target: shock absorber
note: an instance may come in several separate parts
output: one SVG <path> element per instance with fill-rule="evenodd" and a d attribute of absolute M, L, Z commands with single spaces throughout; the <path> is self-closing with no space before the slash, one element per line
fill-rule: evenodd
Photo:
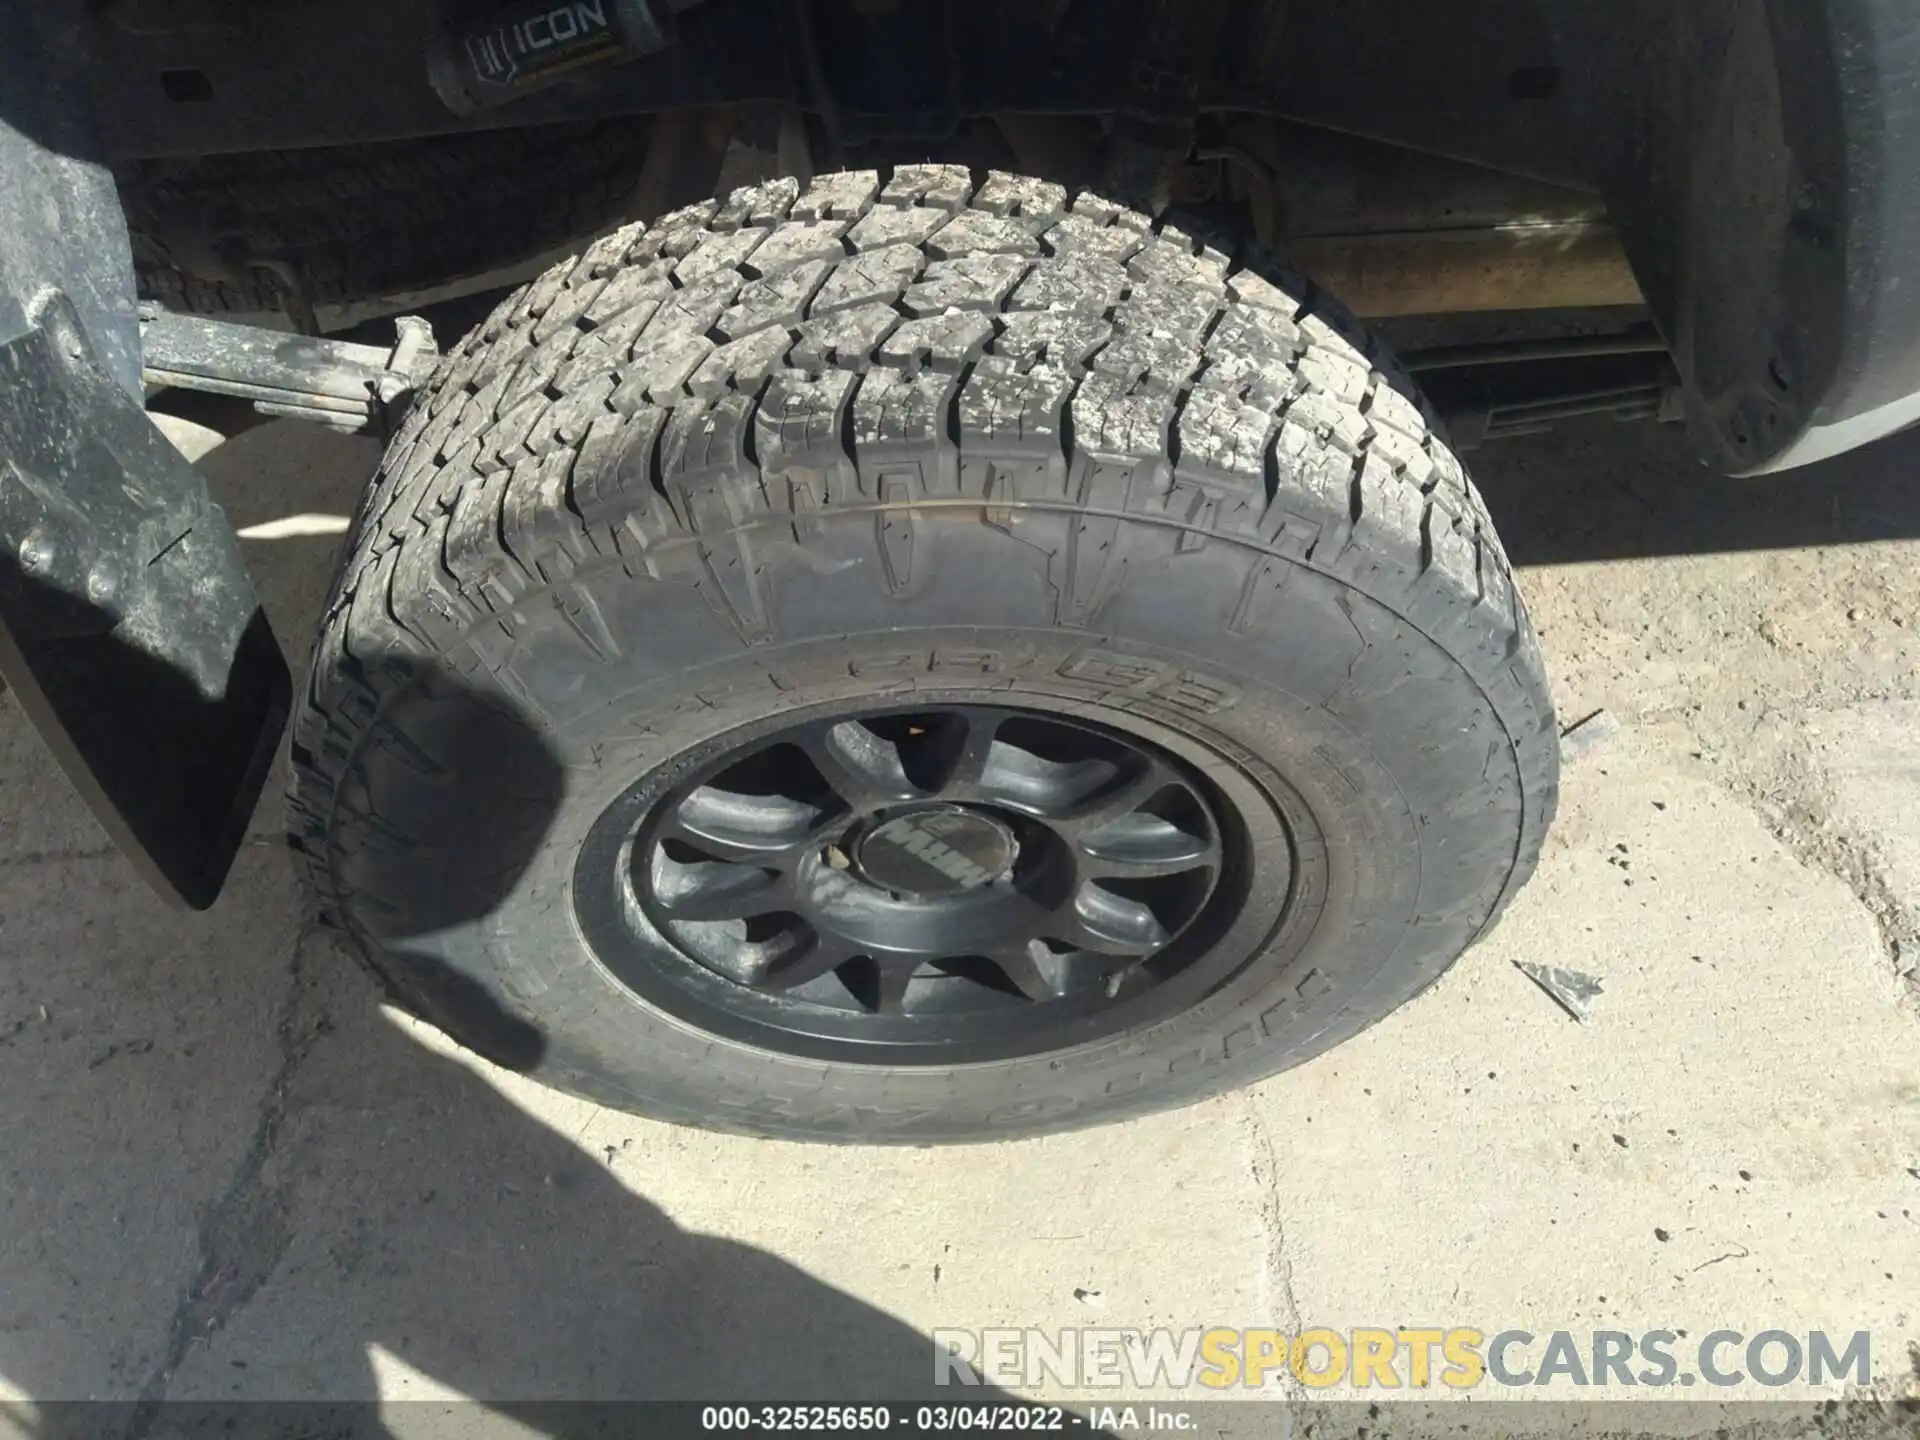
<path fill-rule="evenodd" d="M 586 69 L 656 53 L 672 43 L 672 15 L 692 8 L 703 0 L 511 0 L 480 12 L 461 11 L 439 27 L 428 53 L 428 72 L 435 90 L 452 111 L 466 115 L 518 99 Z"/>

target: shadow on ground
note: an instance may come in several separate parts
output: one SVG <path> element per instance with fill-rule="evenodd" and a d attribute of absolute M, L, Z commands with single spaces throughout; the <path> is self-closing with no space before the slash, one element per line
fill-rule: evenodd
<path fill-rule="evenodd" d="M 653 1158 L 639 1146 L 590 1155 L 376 1005 L 372 987 L 330 937 L 291 937 L 291 957 L 262 953 L 272 922 L 182 935 L 160 914 L 145 927 L 147 943 L 89 944 L 91 930 L 136 935 L 147 898 L 116 883 L 109 856 L 90 865 L 102 884 L 86 925 L 24 918 L 19 874 L 0 882 L 7 931 L 26 931 L 9 963 L 46 964 L 56 944 L 67 976 L 50 986 L 8 980 L 0 1013 L 29 1015 L 0 1055 L 8 1102 L 8 1161 L 0 1181 L 9 1235 L 0 1248 L 0 1381 L 23 1397 L 119 1400 L 110 1428 L 131 1436 L 169 1433 L 168 1401 L 425 1399 L 470 1394 L 541 1429 L 538 1402 L 560 1399 L 909 1399 L 933 1393 L 930 1339 L 754 1247 L 687 1232 L 641 1196 Z M 222 906 L 265 915 L 294 903 L 281 856 L 255 851 Z M 28 1434 L 65 1434 L 74 1414 L 54 1411 L 45 1429 L 23 1414 Z M 280 972 L 279 1014 L 259 1004 L 266 969 Z M 793 1147 L 768 1146 L 768 1165 L 792 1163 Z"/>
<path fill-rule="evenodd" d="M 1681 426 L 1590 422 L 1535 437 L 1495 444 L 1465 457 L 1516 567 L 1607 560 L 1836 545 L 1920 537 L 1920 433 L 1903 434 L 1825 463 L 1780 474 L 1742 479 L 1721 476 L 1697 463 Z"/>

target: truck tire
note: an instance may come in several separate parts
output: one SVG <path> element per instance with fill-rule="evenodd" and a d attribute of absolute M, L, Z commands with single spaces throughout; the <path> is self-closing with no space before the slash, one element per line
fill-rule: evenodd
<path fill-rule="evenodd" d="M 296 738 L 292 837 L 327 918 L 355 939 L 400 998 L 481 1052 L 592 1099 L 664 1119 L 771 1136 L 926 1143 L 1054 1131 L 1191 1101 L 1304 1062 L 1415 996 L 1487 929 L 1532 868 L 1556 801 L 1557 735 L 1538 647 L 1480 500 L 1399 370 L 1309 283 L 1259 260 L 1239 264 L 1180 230 L 1044 182 L 939 165 L 759 185 L 610 236 L 509 299 L 445 361 L 390 448 L 364 503 L 324 625 Z"/>

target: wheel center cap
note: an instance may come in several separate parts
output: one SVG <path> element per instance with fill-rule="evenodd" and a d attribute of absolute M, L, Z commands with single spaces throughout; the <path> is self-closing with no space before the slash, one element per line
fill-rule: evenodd
<path fill-rule="evenodd" d="M 984 815 L 955 806 L 917 811 L 888 820 L 867 834 L 858 844 L 856 856 L 860 870 L 871 882 L 896 893 L 922 897 L 950 895 L 982 887 L 1005 875 L 1015 857 L 1016 843 L 1010 829 Z"/>

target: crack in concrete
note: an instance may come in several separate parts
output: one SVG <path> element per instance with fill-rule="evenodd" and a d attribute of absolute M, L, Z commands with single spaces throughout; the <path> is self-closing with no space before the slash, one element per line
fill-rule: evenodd
<path fill-rule="evenodd" d="M 1920 1001 L 1920 931 L 1870 848 L 1841 830 L 1802 831 L 1790 822 L 1780 829 L 1780 838 L 1796 859 L 1833 877 L 1849 889 L 1880 930 L 1880 946 L 1895 974 L 1907 983 L 1907 995 Z"/>
<path fill-rule="evenodd" d="M 1827 874 L 1844 884 L 1877 924 L 1882 948 L 1897 976 L 1905 982 L 1910 997 L 1920 1001 L 1920 926 L 1897 895 L 1886 873 L 1869 847 L 1847 833 L 1787 813 L 1776 827 L 1776 836 L 1803 863 Z"/>
<path fill-rule="evenodd" d="M 1710 777 L 1710 783 L 1755 814 L 1773 836 L 1800 864 L 1840 882 L 1875 923 L 1880 948 L 1910 1004 L 1920 1008 L 1920 906 L 1904 901 L 1870 841 L 1842 821 L 1826 770 L 1802 729 L 1804 714 L 1796 712 L 1769 727 L 1765 718 L 1746 724 L 1731 741 L 1718 726 L 1697 717 L 1683 726 L 1694 742 L 1739 760 L 1725 771 Z M 1855 697 L 1857 703 L 1886 697 Z"/>
<path fill-rule="evenodd" d="M 1785 744 L 1768 780 L 1754 775 L 1738 776 L 1736 787 L 1778 840 L 1799 862 L 1840 882 L 1874 921 L 1883 953 L 1912 1001 L 1920 1002 L 1920 917 L 1903 901 L 1870 844 L 1833 820 L 1834 806 L 1819 780 L 1822 771 L 1803 740 L 1797 737 Z"/>
<path fill-rule="evenodd" d="M 1256 1095 L 1244 1090 L 1240 1097 L 1250 1173 L 1258 1191 L 1263 1248 L 1260 1279 L 1261 1307 L 1277 1328 L 1290 1338 L 1298 1335 L 1303 1321 L 1293 1285 L 1292 1265 L 1288 1256 L 1284 1221 L 1278 1190 L 1278 1166 L 1271 1131 L 1259 1110 Z M 1290 1400 L 1306 1399 L 1306 1389 L 1288 1367 L 1283 1373 L 1281 1389 Z"/>
<path fill-rule="evenodd" d="M 288 1114 L 291 1082 L 325 1029 L 305 1013 L 309 992 L 307 947 L 321 932 L 311 923 L 304 926 L 291 947 L 287 993 L 275 1029 L 280 1061 L 264 1093 L 254 1133 L 224 1192 L 204 1213 L 199 1232 L 200 1265 L 172 1313 L 165 1352 L 142 1386 L 124 1433 L 127 1440 L 142 1440 L 156 1424 L 173 1379 L 195 1342 L 226 1325 L 265 1283 L 290 1244 L 289 1198 L 284 1187 L 266 1180 L 266 1170 L 276 1151 Z"/>

